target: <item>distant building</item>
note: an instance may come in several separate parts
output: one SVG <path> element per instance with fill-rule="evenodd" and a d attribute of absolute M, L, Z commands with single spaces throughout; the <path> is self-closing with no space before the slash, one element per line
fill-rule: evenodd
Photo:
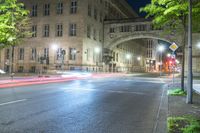
<path fill-rule="evenodd" d="M 103 33 L 103 26 L 104 20 L 112 19 L 116 19 L 133 18 L 138 16 L 130 7 L 125 0 L 55 0 L 19 0 L 24 3 L 26 9 L 30 10 L 30 14 L 32 23 L 31 29 L 33 33 L 31 38 L 25 40 L 18 46 L 14 47 L 14 59 L 13 64 L 14 68 L 14 72 L 35 72 L 51 70 L 62 70 L 60 69 L 69 70 L 77 69 L 92 70 L 98 70 L 102 69 L 102 60 L 103 40 L 104 42 Z M 4 70 L 9 71 L 11 63 L 10 61 L 11 53 L 11 48 L 7 48 L 1 51 L 1 66 Z"/>

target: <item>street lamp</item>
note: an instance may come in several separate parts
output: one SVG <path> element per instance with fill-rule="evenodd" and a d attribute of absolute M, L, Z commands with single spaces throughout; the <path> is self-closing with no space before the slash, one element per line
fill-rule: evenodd
<path fill-rule="evenodd" d="M 98 47 L 95 48 L 95 53 L 98 54 L 100 53 L 100 48 Z"/>
<path fill-rule="evenodd" d="M 178 60 L 176 60 L 176 63 L 179 64 L 181 62 Z"/>
<path fill-rule="evenodd" d="M 198 47 L 200 50 L 200 41 L 197 45 L 197 49 Z"/>
<path fill-rule="evenodd" d="M 162 76 L 162 71 L 163 61 L 162 60 L 163 52 L 165 49 L 166 48 L 162 45 L 161 44 L 158 48 L 158 50 L 161 54 L 161 61 L 160 70 L 161 68 L 160 72 L 160 76 Z"/>
<path fill-rule="evenodd" d="M 137 57 L 137 60 L 140 61 L 141 59 L 141 57 Z"/>
<path fill-rule="evenodd" d="M 54 44 L 51 46 L 51 47 L 53 51 L 54 64 L 55 64 L 56 52 L 58 49 L 58 45 Z"/>
<path fill-rule="evenodd" d="M 96 67 L 98 67 L 99 58 L 99 54 L 101 50 L 99 47 L 97 47 L 93 50 L 95 51 L 96 63 Z M 97 70 L 99 68 L 96 68 L 96 72 Z"/>
<path fill-rule="evenodd" d="M 172 56 L 171 55 L 169 52 L 167 55 L 168 58 Z"/>
<path fill-rule="evenodd" d="M 58 46 L 55 44 L 54 43 L 51 47 L 54 51 L 58 49 Z"/>
<path fill-rule="evenodd" d="M 126 54 L 126 59 L 130 60 L 129 59 L 131 58 L 131 54 Z"/>
<path fill-rule="evenodd" d="M 128 65 L 126 65 L 129 66 L 129 63 L 131 58 L 131 54 L 126 54 L 126 58 L 128 61 Z M 129 71 L 129 67 L 128 67 L 128 71 Z"/>

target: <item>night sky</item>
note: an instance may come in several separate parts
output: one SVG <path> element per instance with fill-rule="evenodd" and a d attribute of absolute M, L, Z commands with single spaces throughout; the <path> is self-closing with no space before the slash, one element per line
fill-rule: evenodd
<path fill-rule="evenodd" d="M 127 0 L 128 2 L 137 13 L 139 13 L 140 6 L 141 7 L 143 7 L 147 4 L 151 2 L 151 0 Z M 146 14 L 142 13 L 142 15 L 140 12 L 140 16 L 144 16 Z"/>

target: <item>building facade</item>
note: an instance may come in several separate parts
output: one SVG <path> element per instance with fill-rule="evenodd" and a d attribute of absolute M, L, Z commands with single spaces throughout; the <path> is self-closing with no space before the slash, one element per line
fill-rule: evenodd
<path fill-rule="evenodd" d="M 102 55 L 104 40 L 103 34 L 104 24 L 104 20 L 115 19 L 119 19 L 132 18 L 137 17 L 137 15 L 126 2 L 125 0 L 27 0 L 19 0 L 24 3 L 26 9 L 30 10 L 30 15 L 32 24 L 31 29 L 33 34 L 31 38 L 27 38 L 19 45 L 14 47 L 13 72 L 35 72 L 51 70 L 69 70 L 80 69 L 89 70 L 93 71 L 102 69 Z M 1 51 L 1 69 L 4 69 L 5 71 L 9 71 L 11 66 L 11 48 L 6 48 Z"/>

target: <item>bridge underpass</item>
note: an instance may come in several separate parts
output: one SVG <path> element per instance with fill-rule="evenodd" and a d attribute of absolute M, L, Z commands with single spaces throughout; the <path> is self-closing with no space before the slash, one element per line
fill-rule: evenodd
<path fill-rule="evenodd" d="M 159 51 L 157 51 L 157 48 L 160 43 L 160 40 L 165 43 L 169 45 L 173 42 L 174 42 L 179 45 L 181 44 L 180 38 L 174 35 L 165 35 L 167 34 L 163 33 L 163 30 L 158 29 L 154 29 L 151 21 L 141 20 L 134 20 L 136 21 L 128 20 L 115 20 L 111 21 L 107 21 L 105 22 L 104 31 L 104 59 L 105 61 L 106 57 L 110 56 L 110 62 L 107 62 L 107 70 L 115 72 L 116 71 L 122 71 L 141 72 L 146 71 L 151 72 L 160 71 L 161 60 Z"/>

